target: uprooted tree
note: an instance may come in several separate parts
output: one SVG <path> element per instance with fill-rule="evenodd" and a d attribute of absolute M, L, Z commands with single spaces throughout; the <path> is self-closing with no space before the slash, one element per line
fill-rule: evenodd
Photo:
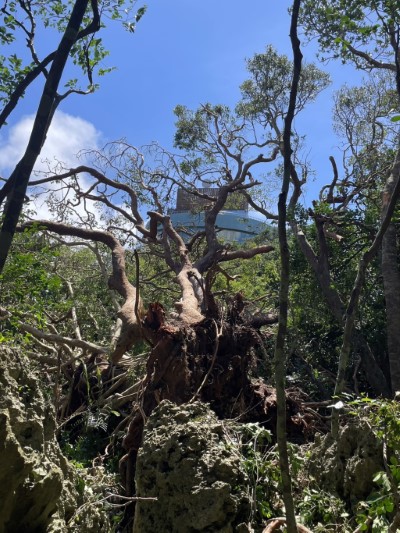
<path fill-rule="evenodd" d="M 275 431 L 276 411 L 275 392 L 260 380 L 251 377 L 254 350 L 264 351 L 265 334 L 260 328 L 277 322 L 276 304 L 272 301 L 263 313 L 251 310 L 240 292 L 226 302 L 218 297 L 214 289 L 217 278 L 230 280 L 229 263 L 239 260 L 247 260 L 273 252 L 274 246 L 266 237 L 263 242 L 241 245 L 224 241 L 219 234 L 218 215 L 235 202 L 246 202 L 268 219 L 276 221 L 280 217 L 271 213 L 262 188 L 265 183 L 262 169 L 270 167 L 272 175 L 286 152 L 286 192 L 282 197 L 284 207 L 290 176 L 300 181 L 289 153 L 292 149 L 296 159 L 300 142 L 297 134 L 291 139 L 291 121 L 284 125 L 289 105 L 292 118 L 326 86 L 328 77 L 311 64 L 297 70 L 297 84 L 292 90 L 292 62 L 269 47 L 265 54 L 260 54 L 248 63 L 252 79 L 243 86 L 243 100 L 234 112 L 223 106 L 204 105 L 193 112 L 179 105 L 176 110 L 177 122 L 176 145 L 185 155 L 172 155 L 155 144 L 139 150 L 122 141 L 109 144 L 103 151 L 84 154 L 85 164 L 72 169 L 61 169 L 32 179 L 29 184 L 30 195 L 48 195 L 48 202 L 58 221 L 24 220 L 17 231 L 45 235 L 48 246 L 88 248 L 104 276 L 109 268 L 108 287 L 120 296 L 114 303 L 117 314 L 109 345 L 101 345 L 83 338 L 74 312 L 69 316 L 75 325 L 72 336 L 56 332 L 52 323 L 47 331 L 30 317 L 21 315 L 14 317 L 17 326 L 54 354 L 55 345 L 59 367 L 69 373 L 82 351 L 90 356 L 87 364 L 105 365 L 108 357 L 113 365 L 104 371 L 107 377 L 137 343 L 147 343 L 150 347 L 145 377 L 128 393 L 138 398 L 124 442 L 127 453 L 121 464 L 125 474 L 127 494 L 132 496 L 135 459 L 146 419 L 161 400 L 168 399 L 180 404 L 198 399 L 209 403 L 220 418 L 237 417 L 241 420 L 264 421 L 266 414 Z M 161 273 L 155 284 L 167 277 L 175 284 L 177 297 L 170 307 L 154 301 L 146 308 L 141 299 L 141 257 L 148 253 L 157 258 L 173 276 Z M 203 229 L 192 233 L 183 227 L 173 227 L 169 210 L 179 188 L 196 200 L 204 214 Z M 256 73 L 260 68 L 275 81 L 260 113 L 261 102 L 250 93 L 257 88 Z M 79 364 L 71 389 L 61 408 L 65 417 L 79 413 L 79 399 L 71 397 L 79 388 L 74 386 L 84 369 Z M 303 427 L 294 416 L 300 407 L 288 397 L 289 434 L 300 435 Z M 134 260 L 134 281 L 132 283 L 132 265 L 126 262 L 127 253 Z M 73 296 L 73 278 L 66 281 L 69 293 Z M 3 319 L 12 319 L 12 311 L 3 309 Z M 284 360 L 284 330 L 279 351 Z M 281 367 L 281 380 L 286 371 Z"/>
<path fill-rule="evenodd" d="M 62 263 L 71 260 L 66 252 L 59 264 L 49 258 L 49 270 L 61 279 L 71 305 L 56 315 L 3 307 L 0 318 L 13 328 L 29 335 L 28 340 L 40 348 L 31 354 L 69 380 L 63 396 L 55 386 L 56 405 L 62 425 L 79 416 L 90 403 L 117 408 L 134 400 L 134 407 L 118 427 L 128 427 L 124 440 L 126 454 L 120 463 L 128 496 L 133 496 L 135 460 L 147 418 L 163 398 L 179 404 L 200 400 L 209 403 L 219 417 L 262 422 L 276 428 L 277 405 L 284 406 L 287 310 L 288 304 L 288 240 L 309 266 L 316 287 L 309 303 L 304 296 L 301 305 L 318 306 L 323 295 L 334 325 L 340 332 L 340 361 L 335 393 L 351 389 L 348 369 L 350 349 L 355 356 L 352 369 L 353 390 L 367 389 L 388 397 L 396 387 L 396 359 L 382 365 L 382 354 L 371 347 L 368 324 L 359 306 L 368 271 L 391 224 L 399 189 L 396 133 L 388 129 L 390 108 L 397 105 L 394 78 L 371 78 L 363 93 L 344 89 L 336 100 L 335 123 L 347 142 L 343 176 L 331 157 L 332 179 L 307 210 L 298 205 L 310 169 L 302 153 L 304 142 L 291 121 L 329 84 L 329 77 L 311 64 L 300 66 L 301 56 L 294 33 L 296 77 L 290 60 L 270 47 L 247 62 L 251 77 L 242 86 L 242 99 L 233 111 L 222 105 L 206 104 L 194 111 L 178 105 L 175 145 L 182 152 L 173 155 L 156 144 L 138 149 L 123 141 L 111 143 L 101 151 L 81 154 L 82 164 L 72 169 L 61 167 L 30 179 L 28 196 L 46 198 L 55 220 L 37 220 L 28 213 L 18 228 L 35 250 L 41 249 L 51 257 L 52 250 L 73 249 L 96 281 L 79 285 L 87 300 L 94 299 L 99 283 L 108 284 L 107 309 L 95 316 L 88 307 L 84 322 L 75 308 L 76 272 Z M 263 298 L 263 309 L 247 300 L 238 289 L 234 294 L 225 289 L 235 281 L 232 265 L 239 261 L 253 261 L 273 253 L 276 243 L 267 233 L 243 245 L 224 241 L 219 226 L 219 216 L 224 209 L 244 202 L 273 224 L 278 223 L 282 265 L 280 297 Z M 265 347 L 272 336 L 265 327 L 277 322 L 280 317 L 277 345 L 280 397 L 252 371 L 256 353 L 267 359 Z M 179 189 L 192 199 L 192 210 L 202 221 L 201 231 L 174 224 L 170 211 Z M 128 360 L 139 345 L 147 356 L 144 376 L 124 391 Z M 288 437 L 298 437 L 307 425 L 307 416 L 295 416 L 301 408 L 290 395 L 286 396 Z M 281 190 L 278 215 L 273 210 L 277 190 Z M 46 299 L 47 285 L 42 281 L 41 298 Z M 114 317 L 111 334 L 107 312 Z M 292 233 L 286 236 L 286 219 Z M 379 195 L 385 191 L 383 207 Z"/>

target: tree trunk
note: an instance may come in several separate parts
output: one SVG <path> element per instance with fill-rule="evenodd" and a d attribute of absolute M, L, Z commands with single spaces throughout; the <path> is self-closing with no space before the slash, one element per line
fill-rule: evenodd
<path fill-rule="evenodd" d="M 396 225 L 391 223 L 384 237 L 382 244 L 382 270 L 386 308 L 387 334 L 387 341 L 390 369 L 392 393 L 400 390 L 400 273 L 398 264 L 397 237 Z"/>
<path fill-rule="evenodd" d="M 11 185 L 4 212 L 4 220 L 0 234 L 0 273 L 2 272 L 14 236 L 24 200 L 28 184 L 33 168 L 45 142 L 46 136 L 57 105 L 57 92 L 61 77 L 68 59 L 70 51 L 77 38 L 88 4 L 88 0 L 76 0 L 67 26 L 56 53 L 45 84 L 26 151 L 9 178 Z"/>
<path fill-rule="evenodd" d="M 276 428 L 282 484 L 282 494 L 285 507 L 286 523 L 288 533 L 296 533 L 297 529 L 292 489 L 286 430 L 286 397 L 285 393 L 286 377 L 286 352 L 285 347 L 287 328 L 289 289 L 289 273 L 290 256 L 287 238 L 287 198 L 289 189 L 292 166 L 291 156 L 292 152 L 291 144 L 292 124 L 296 107 L 298 87 L 301 72 L 302 56 L 300 48 L 300 42 L 297 35 L 297 24 L 301 0 L 294 0 L 293 5 L 290 34 L 293 52 L 293 74 L 288 108 L 285 119 L 283 137 L 283 147 L 284 169 L 281 192 L 279 196 L 278 207 L 278 231 L 281 263 L 280 276 L 279 305 L 279 319 L 274 358 L 277 405 L 277 424 Z"/>
<path fill-rule="evenodd" d="M 397 233 L 395 224 L 391 223 L 388 228 L 382 242 L 382 271 L 384 290 L 386 305 L 387 329 L 387 344 L 391 377 L 392 394 L 400 390 L 400 274 L 398 261 L 397 240 Z M 397 154 L 397 161 L 387 179 L 383 195 L 382 208 L 383 213 L 387 209 L 387 205 L 396 183 L 400 171 L 399 160 L 399 154 Z"/>

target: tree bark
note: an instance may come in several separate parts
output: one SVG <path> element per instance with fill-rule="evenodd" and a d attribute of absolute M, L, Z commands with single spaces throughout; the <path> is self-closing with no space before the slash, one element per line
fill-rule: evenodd
<path fill-rule="evenodd" d="M 391 386 L 393 395 L 396 391 L 400 391 L 400 274 L 398 258 L 398 250 L 397 229 L 393 221 L 389 226 L 383 238 L 382 245 L 382 257 L 381 262 L 386 308 L 387 330 L 387 344 L 391 377 Z M 382 210 L 387 209 L 387 205 L 392 194 L 400 171 L 399 158 L 397 154 L 397 165 L 395 164 L 386 182 L 383 195 Z"/>
<path fill-rule="evenodd" d="M 397 238 L 395 225 L 391 223 L 382 242 L 382 271 L 386 308 L 387 338 L 387 344 L 390 369 L 392 394 L 400 390 L 400 274 L 398 265 Z"/>

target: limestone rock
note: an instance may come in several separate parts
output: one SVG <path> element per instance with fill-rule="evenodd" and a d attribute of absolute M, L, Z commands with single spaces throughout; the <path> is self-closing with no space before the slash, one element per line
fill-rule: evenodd
<path fill-rule="evenodd" d="M 230 533 L 237 530 L 238 525 L 247 521 L 250 514 L 250 503 L 245 492 L 246 476 L 241 468 L 239 459 L 229 448 L 224 438 L 223 428 L 213 412 L 204 404 L 196 403 L 177 406 L 168 401 L 163 401 L 153 412 L 148 421 L 144 433 L 143 446 L 139 451 L 136 466 L 136 476 L 137 496 L 145 498 L 155 497 L 158 501 L 139 501 L 136 507 L 134 533 L 180 533 L 213 532 Z"/>
<path fill-rule="evenodd" d="M 373 489 L 373 478 L 375 473 L 384 469 L 382 450 L 382 446 L 367 423 L 362 420 L 349 424 L 340 429 L 338 441 L 334 441 L 333 437 L 329 434 L 317 441 L 310 458 L 309 469 L 310 473 L 316 480 L 320 487 L 328 492 L 334 493 L 345 500 L 351 505 L 365 499 Z"/>
<path fill-rule="evenodd" d="M 0 355 L 0 533 L 34 533 L 49 532 L 60 533 L 72 531 L 67 522 L 76 515 L 76 511 L 84 502 L 84 498 L 77 491 L 77 476 L 73 467 L 63 455 L 55 436 L 56 427 L 53 409 L 50 401 L 46 399 L 41 387 L 40 375 L 30 370 L 30 361 L 15 351 L 2 347 Z M 96 509 L 90 513 L 81 512 L 79 532 L 111 531 L 107 516 Z"/>

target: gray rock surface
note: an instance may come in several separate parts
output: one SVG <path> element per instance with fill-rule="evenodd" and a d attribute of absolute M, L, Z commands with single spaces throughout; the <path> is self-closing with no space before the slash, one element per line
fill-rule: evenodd
<path fill-rule="evenodd" d="M 111 531 L 106 513 L 95 506 L 84 506 L 79 517 L 79 529 L 74 528 L 77 524 L 75 518 L 76 510 L 85 503 L 85 497 L 77 491 L 77 475 L 74 468 L 63 455 L 55 436 L 55 419 L 51 402 L 46 399 L 42 389 L 43 383 L 38 372 L 33 372 L 30 368 L 30 361 L 15 350 L 10 350 L 3 347 L 0 352 L 0 533 L 34 533 L 44 532 L 61 533 L 69 531 L 94 532 L 104 532 Z"/>
<path fill-rule="evenodd" d="M 245 491 L 247 480 L 241 467 L 239 459 L 228 446 L 224 436 L 223 426 L 212 411 L 204 404 L 196 403 L 177 406 L 164 400 L 155 410 L 150 417 L 145 428 L 143 445 L 138 454 L 136 469 L 137 496 L 144 498 L 155 497 L 158 501 L 141 501 L 137 503 L 133 533 L 175 533 L 216 532 L 227 533 L 247 530 L 246 523 L 250 514 L 250 503 Z"/>
<path fill-rule="evenodd" d="M 333 437 L 329 434 L 316 441 L 310 458 L 309 471 L 321 489 L 338 495 L 353 506 L 368 496 L 374 487 L 373 478 L 375 473 L 384 469 L 382 450 L 382 446 L 368 425 L 365 421 L 355 421 L 340 429 L 338 441 L 334 441 Z"/>

